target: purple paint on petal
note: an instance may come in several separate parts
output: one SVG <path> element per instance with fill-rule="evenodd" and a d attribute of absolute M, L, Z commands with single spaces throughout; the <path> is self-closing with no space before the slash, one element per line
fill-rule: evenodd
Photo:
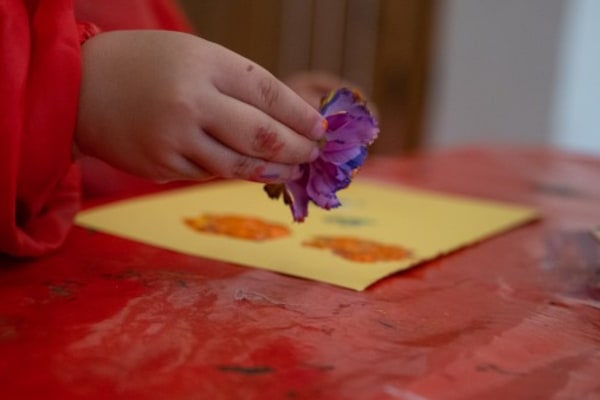
<path fill-rule="evenodd" d="M 361 153 L 361 148 L 352 147 L 352 148 L 338 150 L 328 151 L 327 153 L 323 153 L 321 159 L 328 162 L 338 165 L 344 164 L 353 159 Z"/>
<path fill-rule="evenodd" d="M 326 135 L 331 135 L 331 132 L 335 131 L 343 127 L 348 121 L 348 112 L 340 112 L 335 114 L 326 117 L 328 124 Z"/>
<path fill-rule="evenodd" d="M 345 164 L 348 167 L 353 170 L 354 170 L 361 166 L 364 162 L 366 158 L 367 154 L 367 150 L 364 146 L 360 148 L 360 153 L 354 158 Z"/>
<path fill-rule="evenodd" d="M 333 164 L 321 161 L 317 161 L 311 165 L 310 173 L 307 188 L 307 193 L 311 200 L 321 208 L 328 209 L 337 207 L 341 204 L 334 193 L 348 186 L 350 182 L 350 177 L 345 174 L 339 174 L 340 170 Z"/>
<path fill-rule="evenodd" d="M 295 221 L 302 222 L 308 214 L 308 203 L 311 202 L 324 209 L 339 207 L 340 203 L 336 193 L 350 184 L 355 171 L 364 163 L 367 155 L 367 148 L 376 138 L 379 131 L 377 122 L 367 107 L 361 96 L 356 92 L 343 88 L 334 92 L 322 102 L 320 112 L 327 119 L 328 125 L 319 157 L 313 162 L 302 166 L 303 174 L 299 179 L 285 183 L 284 188 L 285 192 L 284 199 L 290 206 Z"/>

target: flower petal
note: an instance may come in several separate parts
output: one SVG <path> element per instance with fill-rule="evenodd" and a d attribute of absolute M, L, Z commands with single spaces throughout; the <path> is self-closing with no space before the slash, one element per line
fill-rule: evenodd
<path fill-rule="evenodd" d="M 320 112 L 327 119 L 328 127 L 325 136 L 325 142 L 321 149 L 319 157 L 312 163 L 303 165 L 303 174 L 301 178 L 285 183 L 284 200 L 290 207 L 295 221 L 302 222 L 308 214 L 308 203 L 312 202 L 324 209 L 339 207 L 340 203 L 336 192 L 345 188 L 350 184 L 356 170 L 365 161 L 367 154 L 367 148 L 377 136 L 379 131 L 377 122 L 366 106 L 365 102 L 358 92 L 352 91 L 344 88 L 334 92 L 322 102 Z"/>
<path fill-rule="evenodd" d="M 301 166 L 303 173 L 299 179 L 285 183 L 285 190 L 287 195 L 286 202 L 290 207 L 293 217 L 296 222 L 302 222 L 308 214 L 308 204 L 310 200 L 307 191 L 307 186 L 309 178 L 309 165 L 307 164 Z"/>
<path fill-rule="evenodd" d="M 329 128 L 325 136 L 330 144 L 334 145 L 342 143 L 350 145 L 368 145 L 376 138 L 379 130 L 376 122 L 364 107 L 356 109 L 356 113 L 336 114 L 330 117 L 327 117 L 328 123 L 339 127 L 337 129 Z M 333 124 L 330 122 L 334 120 Z"/>
<path fill-rule="evenodd" d="M 340 111 L 349 111 L 358 104 L 363 104 L 364 100 L 358 91 L 353 91 L 346 88 L 342 88 L 330 94 L 330 95 L 323 100 L 320 112 L 325 116 L 336 113 Z"/>
<path fill-rule="evenodd" d="M 306 188 L 307 193 L 311 200 L 321 208 L 328 209 L 338 207 L 340 203 L 336 195 L 337 191 L 348 186 L 350 182 L 350 178 L 347 174 L 341 173 L 339 168 L 332 164 L 317 160 L 310 165 L 310 172 L 308 184 Z"/>

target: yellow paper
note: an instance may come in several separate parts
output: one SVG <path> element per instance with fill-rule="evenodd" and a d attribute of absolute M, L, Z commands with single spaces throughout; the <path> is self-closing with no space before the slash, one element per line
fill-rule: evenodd
<path fill-rule="evenodd" d="M 76 219 L 77 224 L 149 244 L 189 254 L 211 258 L 315 280 L 357 290 L 363 290 L 381 278 L 473 243 L 536 218 L 536 212 L 530 208 L 406 188 L 395 187 L 358 180 L 339 194 L 343 205 L 339 208 L 329 211 L 322 210 L 313 205 L 309 206 L 309 215 L 304 223 L 293 223 L 289 208 L 279 201 L 269 199 L 259 184 L 243 182 L 216 183 L 171 191 L 118 202 L 81 212 Z M 291 228 L 292 234 L 287 237 L 261 242 L 249 241 L 195 231 L 182 222 L 184 218 L 197 216 L 205 213 L 242 215 L 285 224 Z M 400 261 L 366 263 L 347 260 L 327 250 L 308 247 L 301 243 L 320 235 L 339 236 L 352 236 L 407 248 L 411 253 L 411 257 Z"/>

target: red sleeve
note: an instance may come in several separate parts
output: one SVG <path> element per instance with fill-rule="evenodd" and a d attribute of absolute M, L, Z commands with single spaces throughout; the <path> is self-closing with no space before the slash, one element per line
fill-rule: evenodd
<path fill-rule="evenodd" d="M 127 29 L 162 29 L 189 32 L 194 31 L 176 0 L 75 0 L 75 11 L 77 20 L 91 21 L 103 31 Z"/>
<path fill-rule="evenodd" d="M 16 256 L 38 256 L 49 252 L 61 245 L 71 225 L 71 221 L 79 206 L 79 175 L 71 157 L 71 143 L 75 126 L 80 76 L 80 49 L 72 2 L 68 0 L 8 0 L 0 2 L 0 52 L 2 59 L 0 66 L 0 189 L 0 252 Z"/>

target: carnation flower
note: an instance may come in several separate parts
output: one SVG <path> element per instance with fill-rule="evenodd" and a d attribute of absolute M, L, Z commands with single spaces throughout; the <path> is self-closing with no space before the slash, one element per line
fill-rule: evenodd
<path fill-rule="evenodd" d="M 302 175 L 299 179 L 280 184 L 265 184 L 265 190 L 272 199 L 283 197 L 284 203 L 290 206 L 295 221 L 302 222 L 308 214 L 309 201 L 324 209 L 330 209 L 340 206 L 340 202 L 337 196 L 338 191 L 348 187 L 356 171 L 363 163 L 367 155 L 367 147 L 375 140 L 379 131 L 377 122 L 367 107 L 365 101 L 357 91 L 343 88 L 333 92 L 321 102 L 320 112 L 326 119 L 328 126 L 324 137 L 321 143 L 320 155 L 315 161 L 301 166 Z"/>

